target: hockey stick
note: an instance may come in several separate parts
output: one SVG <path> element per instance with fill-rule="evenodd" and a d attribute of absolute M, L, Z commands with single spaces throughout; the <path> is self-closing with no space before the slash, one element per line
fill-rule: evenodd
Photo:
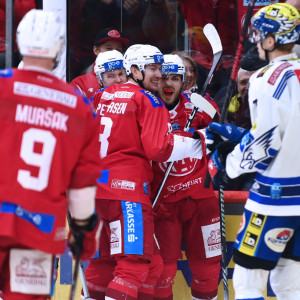
<path fill-rule="evenodd" d="M 69 300 L 74 300 L 75 298 L 76 289 L 78 278 L 79 269 L 80 261 L 80 256 L 79 253 L 76 257 L 75 263 L 75 267 L 74 269 L 72 283 L 70 295 Z"/>
<path fill-rule="evenodd" d="M 228 86 L 226 92 L 225 101 L 223 105 L 221 114 L 220 123 L 224 125 L 227 114 L 229 105 L 231 100 L 234 87 L 236 80 L 242 54 L 244 47 L 244 43 L 247 37 L 247 33 L 251 18 L 255 2 L 255 0 L 251 0 L 251 2 L 249 2 L 244 22 L 239 40 L 238 46 Z M 220 217 L 221 243 L 222 255 L 222 270 L 223 282 L 224 296 L 224 300 L 229 300 L 228 280 L 227 257 L 226 233 L 225 220 L 225 215 L 224 192 L 224 186 L 221 184 L 219 187 L 219 195 Z M 209 173 L 205 180 L 204 186 L 207 187 L 209 186 L 210 178 Z"/>
<path fill-rule="evenodd" d="M 89 290 L 88 289 L 85 275 L 83 265 L 78 256 L 75 261 L 75 265 L 72 282 L 70 297 L 70 300 L 73 300 L 75 296 L 77 281 L 78 277 L 78 273 L 79 273 L 82 285 L 83 292 L 84 296 L 84 299 L 90 298 Z M 70 213 L 68 212 L 67 216 L 67 220 L 70 227 L 70 221 L 71 221 L 70 217 Z"/>
<path fill-rule="evenodd" d="M 84 271 L 83 264 L 80 260 L 79 269 L 79 273 L 81 280 L 82 287 L 84 296 L 84 299 L 90 298 L 90 294 L 87 286 L 87 283 Z"/>
<path fill-rule="evenodd" d="M 209 73 L 201 91 L 201 96 L 203 96 L 215 70 L 220 59 L 222 54 L 222 45 L 218 34 L 214 26 L 210 23 L 205 25 L 203 31 L 206 37 L 211 45 L 213 52 L 213 62 L 212 67 Z M 160 195 L 163 188 L 173 166 L 174 162 L 170 162 L 168 166 L 163 179 L 156 194 L 155 198 L 152 205 L 153 210 L 155 208 Z M 184 132 L 188 131 L 194 119 L 199 108 L 200 107 L 196 105 L 200 103 L 195 101 L 194 107 L 184 128 Z M 194 101 L 192 100 L 197 98 L 192 94 L 191 101 Z"/>

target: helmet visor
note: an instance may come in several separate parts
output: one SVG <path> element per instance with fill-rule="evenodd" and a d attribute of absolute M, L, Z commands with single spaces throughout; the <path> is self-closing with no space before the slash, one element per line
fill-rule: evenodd
<path fill-rule="evenodd" d="M 260 31 L 257 29 L 253 27 L 250 30 L 248 38 L 251 43 L 256 43 L 256 44 L 261 42 L 263 39 Z"/>

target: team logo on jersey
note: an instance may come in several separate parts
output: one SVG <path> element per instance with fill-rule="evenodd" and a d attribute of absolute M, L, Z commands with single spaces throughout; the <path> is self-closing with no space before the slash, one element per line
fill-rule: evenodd
<path fill-rule="evenodd" d="M 111 235 L 110 236 L 110 249 L 111 255 L 116 254 L 122 253 L 122 244 L 121 225 L 120 220 L 116 220 L 118 221 L 111 222 L 109 223 Z"/>
<path fill-rule="evenodd" d="M 113 179 L 111 183 L 111 188 L 118 189 L 122 189 L 134 191 L 135 189 L 135 187 L 136 183 L 134 182 L 123 180 Z"/>
<path fill-rule="evenodd" d="M 218 222 L 216 223 L 204 226 L 201 227 L 203 238 L 204 245 L 205 249 L 205 253 L 207 258 L 214 257 L 220 255 L 221 255 L 221 240 L 220 227 L 220 223 Z"/>
<path fill-rule="evenodd" d="M 255 213 L 253 213 L 251 217 L 251 222 L 250 220 L 251 225 L 258 228 L 262 228 L 263 225 L 265 220 L 266 216 Z"/>
<path fill-rule="evenodd" d="M 240 148 L 243 153 L 243 158 L 240 164 L 240 168 L 252 170 L 254 167 L 265 170 L 267 167 L 270 159 L 273 158 L 277 151 L 270 147 L 273 140 L 274 132 L 277 127 L 277 125 L 266 132 L 256 139 L 249 135 L 249 139 L 247 141 L 245 145 L 243 139 Z"/>
<path fill-rule="evenodd" d="M 194 171 L 195 168 L 197 164 L 197 159 L 193 158 L 185 158 L 185 159 L 177 161 L 175 161 L 172 168 L 170 172 L 170 175 L 175 176 L 184 176 L 189 174 Z M 159 163 L 159 166 L 162 171 L 165 172 L 168 166 L 168 163 Z"/>
<path fill-rule="evenodd" d="M 10 273 L 10 279 L 11 289 L 15 292 L 23 293 L 28 294 L 49 294 L 51 285 L 52 261 L 52 255 L 47 253 L 42 252 L 37 250 L 11 249 L 10 253 L 9 262 L 11 272 Z"/>
<path fill-rule="evenodd" d="M 258 238 L 258 236 L 248 231 L 247 231 L 243 239 L 242 243 L 245 247 L 253 249 L 256 245 Z"/>
<path fill-rule="evenodd" d="M 269 248 L 278 253 L 279 253 L 283 252 L 288 242 L 292 237 L 294 233 L 294 230 L 290 228 L 276 228 L 271 230 L 269 230 L 265 235 L 265 239 L 264 237 L 265 242 Z"/>

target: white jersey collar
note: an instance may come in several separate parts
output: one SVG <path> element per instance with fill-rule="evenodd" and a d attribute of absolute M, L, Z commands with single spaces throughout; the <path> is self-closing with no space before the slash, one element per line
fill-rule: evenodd
<path fill-rule="evenodd" d="M 50 71 L 44 68 L 32 66 L 26 66 L 28 67 L 23 67 L 20 69 L 24 70 L 28 70 L 37 71 L 49 74 L 53 76 L 55 76 L 52 71 Z"/>
<path fill-rule="evenodd" d="M 125 84 L 132 84 L 138 86 L 139 86 L 139 84 L 129 79 Z"/>
<path fill-rule="evenodd" d="M 289 54 L 288 54 L 277 57 L 270 62 L 272 63 L 280 61 L 295 59 L 299 58 L 298 57 L 296 53 L 291 53 Z"/>

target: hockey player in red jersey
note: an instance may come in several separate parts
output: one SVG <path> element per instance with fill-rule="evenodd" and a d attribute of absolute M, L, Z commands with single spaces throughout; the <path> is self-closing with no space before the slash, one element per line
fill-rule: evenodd
<path fill-rule="evenodd" d="M 127 78 L 125 69 L 123 66 L 123 61 L 124 57 L 118 50 L 114 50 L 99 53 L 95 63 L 94 70 L 98 81 L 102 89 L 103 88 L 115 84 L 121 84 L 126 82 Z"/>
<path fill-rule="evenodd" d="M 96 92 L 101 94 L 96 97 L 96 101 L 94 96 L 90 99 L 93 103 L 94 108 L 97 109 L 98 103 L 104 89 L 109 86 L 115 84 L 121 84 L 127 82 L 127 77 L 126 72 L 124 66 L 124 57 L 120 52 L 116 50 L 99 53 L 95 62 L 94 71 L 101 88 Z"/>
<path fill-rule="evenodd" d="M 55 77 L 51 72 L 54 62 L 60 51 L 64 38 L 64 32 L 62 24 L 54 12 L 47 12 L 33 9 L 24 16 L 17 29 L 17 43 L 24 62 L 23 70 L 9 69 L 0 71 L 0 103 L 1 109 L 0 120 L 1 124 L 0 191 L 0 286 L 5 300 L 49 299 L 53 280 L 53 269 L 54 255 L 65 253 L 65 232 L 66 212 L 68 208 L 71 214 L 70 238 L 69 243 L 74 254 L 80 254 L 81 259 L 86 260 L 96 252 L 99 238 L 99 217 L 94 214 L 96 183 L 100 175 L 100 158 L 97 154 L 99 145 L 98 138 L 97 121 L 87 100 L 74 91 L 73 87 Z"/>
<path fill-rule="evenodd" d="M 150 184 L 153 178 L 151 160 L 162 161 L 170 161 L 189 157 L 202 159 L 202 146 L 200 140 L 185 137 L 177 136 L 170 133 L 169 113 L 161 100 L 152 93 L 158 91 L 158 83 L 161 77 L 160 71 L 163 60 L 163 56 L 157 48 L 149 45 L 134 45 L 129 47 L 124 56 L 124 64 L 129 80 L 124 84 L 111 86 L 105 89 L 100 98 L 97 111 L 100 117 L 101 129 L 100 137 L 103 172 L 98 185 L 96 199 L 96 207 L 104 221 L 104 225 L 110 237 L 110 254 L 116 259 L 116 266 L 114 272 L 114 278 L 107 286 L 105 300 L 136 299 L 152 299 L 153 287 L 162 267 L 161 259 L 157 256 L 153 256 L 154 242 L 153 237 L 154 229 L 153 216 L 150 198 Z M 96 93 L 94 101 L 98 97 Z"/>
<path fill-rule="evenodd" d="M 173 300 L 172 286 L 177 270 L 177 260 L 182 258 L 181 241 L 183 240 L 185 251 L 193 277 L 191 285 L 192 299 L 217 299 L 217 295 L 221 256 L 219 212 L 218 202 L 211 185 L 207 190 L 203 185 L 207 169 L 207 160 L 205 156 L 201 159 L 187 158 L 175 162 L 157 203 L 155 221 L 155 232 L 160 248 L 160 252 L 164 262 L 164 270 L 155 288 L 154 300 Z M 159 95 L 169 110 L 173 133 L 192 136 L 194 131 L 206 127 L 212 120 L 208 113 L 199 109 L 189 131 L 185 133 L 183 129 L 193 108 L 190 98 L 191 94 L 181 93 L 185 77 L 185 69 L 182 59 L 177 55 L 164 55 L 163 74 L 159 82 Z M 166 163 L 153 163 L 154 179 L 152 184 L 153 192 L 157 190 L 162 180 L 167 167 Z"/>
<path fill-rule="evenodd" d="M 93 51 L 95 55 L 99 55 L 99 53 L 108 51 L 113 50 L 119 51 L 121 54 L 124 50 L 129 44 L 129 40 L 123 37 L 121 33 L 114 29 L 107 28 L 100 31 L 97 35 L 94 44 Z M 95 65 L 94 63 L 93 69 L 88 73 L 77 77 L 72 80 L 71 83 L 73 85 L 85 96 L 89 99 L 93 98 L 94 93 L 101 88 L 95 74 L 94 69 Z"/>
<path fill-rule="evenodd" d="M 91 260 L 85 271 L 85 274 L 87 285 L 91 299 L 99 299 L 101 300 L 105 298 L 105 290 L 107 285 L 113 278 L 113 271 L 116 264 L 114 259 L 110 255 L 110 242 L 106 231 L 104 227 L 101 233 L 99 253 Z M 113 84 L 121 84 L 126 82 L 127 80 L 126 72 L 123 63 L 124 57 L 118 50 L 112 50 L 111 51 L 101 52 L 97 57 L 94 68 L 97 79 L 102 89 L 96 92 L 97 96 L 91 99 L 96 111 L 98 104 L 98 102 L 105 88 Z M 82 291 L 83 297 L 84 295 L 84 291 Z"/>

